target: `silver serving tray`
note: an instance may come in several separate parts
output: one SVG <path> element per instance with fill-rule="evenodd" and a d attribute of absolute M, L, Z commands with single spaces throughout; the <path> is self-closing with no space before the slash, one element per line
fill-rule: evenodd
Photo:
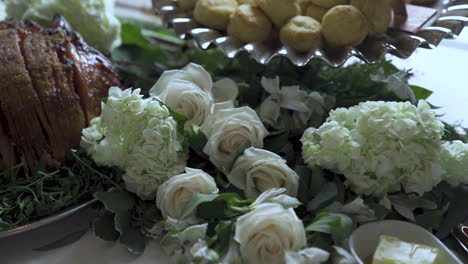
<path fill-rule="evenodd" d="M 44 218 L 28 224 L 7 230 L 4 231 L 0 231 L 0 239 L 1 239 L 17 235 L 43 227 L 50 224 L 55 223 L 66 218 L 70 217 L 87 209 L 98 200 L 94 199 L 89 201 L 88 201 L 64 210 L 54 215 L 50 216 Z"/>
<path fill-rule="evenodd" d="M 315 58 L 321 59 L 333 67 L 341 67 L 350 57 L 356 57 L 367 63 L 376 63 L 382 60 L 387 53 L 403 58 L 408 58 L 419 47 L 433 49 L 445 38 L 456 38 L 468 23 L 468 0 L 458 0 L 452 1 L 446 0 L 437 2 L 433 7 L 437 9 L 437 13 L 418 31 L 413 34 L 393 30 L 389 30 L 387 34 L 378 38 L 367 38 L 365 42 L 356 48 L 334 49 L 321 49 L 307 53 L 299 53 L 287 47 L 283 46 L 277 40 L 273 43 L 257 42 L 246 44 L 221 32 L 201 26 L 187 13 L 178 9 L 175 0 L 152 0 L 154 9 L 166 25 L 174 28 L 177 35 L 183 40 L 193 39 L 200 48 L 205 50 L 210 48 L 217 47 L 229 58 L 233 58 L 240 53 L 245 52 L 250 53 L 260 64 L 266 64 L 277 56 L 286 56 L 295 66 L 304 66 L 311 60 Z"/>

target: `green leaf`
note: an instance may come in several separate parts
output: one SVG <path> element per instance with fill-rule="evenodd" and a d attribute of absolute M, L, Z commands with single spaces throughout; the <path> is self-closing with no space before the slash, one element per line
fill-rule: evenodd
<path fill-rule="evenodd" d="M 351 231 L 353 226 L 353 222 L 351 218 L 343 214 L 339 214 L 331 213 L 324 212 L 319 214 L 310 225 L 306 227 L 306 232 L 318 232 L 323 233 L 330 234 L 335 242 L 338 243 L 346 237 Z"/>
<path fill-rule="evenodd" d="M 118 239 L 120 235 L 118 231 L 115 228 L 114 215 L 112 214 L 108 213 L 98 217 L 97 217 L 93 223 L 93 229 L 96 235 L 97 236 L 106 241 L 114 241 Z"/>
<path fill-rule="evenodd" d="M 466 208 L 466 199 L 468 196 L 468 186 L 461 186 L 463 187 L 456 188 L 453 192 L 453 197 L 451 201 L 450 205 L 448 209 L 447 216 L 443 220 L 440 226 L 440 228 L 436 235 L 441 239 L 443 239 L 450 235 L 451 229 L 461 223 L 468 219 L 468 211 Z"/>
<path fill-rule="evenodd" d="M 196 214 L 198 218 L 206 220 L 219 219 L 224 219 L 228 217 L 231 217 L 235 213 L 228 211 L 227 202 L 223 200 L 219 199 L 215 199 L 214 201 L 206 202 L 200 204 L 197 209 L 197 213 Z"/>
<path fill-rule="evenodd" d="M 119 191 L 110 191 L 108 192 L 96 192 L 94 196 L 103 203 L 106 209 L 113 213 L 119 213 L 129 211 L 135 206 L 135 199 L 133 195 L 127 192 Z"/>
<path fill-rule="evenodd" d="M 148 41 L 143 35 L 141 30 L 137 25 L 129 23 L 122 23 L 121 28 L 121 32 L 122 44 L 127 45 L 133 45 L 138 46 L 145 49 L 149 47 L 149 43 Z"/>
<path fill-rule="evenodd" d="M 369 203 L 368 206 L 370 209 L 374 211 L 375 217 L 379 218 L 377 219 L 382 219 L 386 217 L 391 211 L 385 207 L 377 203 Z"/>
<path fill-rule="evenodd" d="M 131 219 L 131 213 L 128 211 L 123 211 L 125 212 L 120 212 L 115 214 L 114 223 L 115 221 L 115 228 L 121 235 L 127 231 L 130 227 Z"/>
<path fill-rule="evenodd" d="M 139 229 L 133 228 L 129 228 L 125 233 L 121 235 L 120 239 L 120 243 L 124 245 L 130 252 L 136 255 L 139 255 L 143 253 L 145 249 L 146 245 L 146 237 L 141 233 Z"/>
<path fill-rule="evenodd" d="M 234 231 L 234 224 L 230 221 L 220 221 L 218 225 L 216 226 L 215 230 L 217 238 L 217 242 L 214 246 L 214 248 L 217 252 L 224 253 L 229 246 L 229 244 L 232 238 Z"/>
<path fill-rule="evenodd" d="M 82 238 L 88 231 L 88 227 L 87 229 L 80 230 L 66 235 L 58 240 L 51 243 L 47 245 L 40 247 L 36 249 L 32 249 L 35 251 L 47 251 L 60 248 L 66 246 L 75 242 Z"/>
<path fill-rule="evenodd" d="M 196 193 L 192 198 L 187 204 L 182 214 L 181 218 L 184 218 L 188 216 L 202 203 L 214 201 L 219 195 L 220 194 L 210 194 Z"/>
<path fill-rule="evenodd" d="M 430 97 L 433 93 L 433 92 L 429 90 L 419 86 L 413 85 L 409 85 L 409 86 L 413 91 L 417 100 L 424 100 Z"/>
<path fill-rule="evenodd" d="M 203 152 L 203 150 L 207 142 L 207 139 L 205 135 L 202 131 L 200 127 L 192 126 L 187 133 L 187 136 L 190 147 L 200 155 L 206 156 Z"/>
<path fill-rule="evenodd" d="M 307 210 L 311 212 L 315 212 L 320 209 L 327 205 L 336 198 L 338 194 L 338 190 L 335 184 L 330 182 L 328 182 L 322 186 L 322 189 L 317 196 L 314 197 L 307 205 Z"/>

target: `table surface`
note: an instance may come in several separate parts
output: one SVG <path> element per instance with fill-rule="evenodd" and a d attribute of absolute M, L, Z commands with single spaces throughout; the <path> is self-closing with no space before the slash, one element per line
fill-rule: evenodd
<path fill-rule="evenodd" d="M 445 40 L 434 50 L 418 49 L 411 58 L 404 60 L 394 57 L 390 57 L 397 66 L 403 68 L 413 68 L 414 76 L 410 82 L 434 91 L 429 101 L 434 105 L 443 107 L 437 112 L 443 115 L 442 119 L 449 123 L 459 122 L 468 127 L 468 73 L 467 69 L 468 57 L 468 28 L 457 39 L 453 40 Z M 34 242 L 42 237 L 61 235 L 69 230 L 65 226 L 53 231 L 48 230 L 41 234 L 33 234 L 14 239 L 7 238 L 0 240 L 0 264 L 15 264 L 19 263 L 30 264 L 59 264 L 63 263 L 72 264 L 76 263 L 99 264 L 113 264 L 128 263 L 137 264 L 160 263 L 168 263 L 168 259 L 155 241 L 151 242 L 143 255 L 139 257 L 134 256 L 117 243 L 102 241 L 90 231 L 78 241 L 65 247 L 45 252 L 32 251 Z M 127 7 L 150 8 L 150 0 L 120 0 L 116 11 L 124 14 L 128 18 L 141 17 L 141 12 L 126 12 Z M 143 19 L 158 22 L 157 18 L 148 14 Z M 78 222 L 70 225 L 76 227 Z"/>

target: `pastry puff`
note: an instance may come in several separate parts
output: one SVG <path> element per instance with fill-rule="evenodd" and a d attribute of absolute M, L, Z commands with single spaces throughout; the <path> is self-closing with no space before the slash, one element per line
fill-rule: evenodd
<path fill-rule="evenodd" d="M 270 21 L 267 17 L 259 8 L 249 5 L 240 5 L 231 17 L 230 23 L 228 24 L 227 31 L 229 35 L 234 37 L 244 42 L 248 43 L 256 41 L 262 41 L 267 40 L 271 32 L 272 26 Z"/>
<path fill-rule="evenodd" d="M 194 15 L 196 21 L 205 26 L 221 30 L 225 30 L 229 22 L 231 16 L 237 9 L 238 5 L 236 0 L 198 0 L 195 6 Z"/>
<path fill-rule="evenodd" d="M 280 27 L 287 23 L 291 18 L 301 14 L 301 10 L 298 1 L 294 0 L 256 0 L 257 4 L 273 22 L 277 27 Z"/>
<path fill-rule="evenodd" d="M 342 5 L 349 4 L 349 0 L 309 0 L 309 2 L 317 6 L 329 9 L 337 5 Z"/>
<path fill-rule="evenodd" d="M 323 17 L 327 12 L 329 9 L 314 5 L 315 4 L 310 4 L 312 5 L 309 5 L 306 11 L 306 15 L 313 18 L 318 21 L 322 21 Z"/>
<path fill-rule="evenodd" d="M 366 18 L 356 7 L 349 5 L 338 5 L 328 11 L 323 18 L 322 23 L 322 34 L 328 44 L 334 47 L 340 47 L 355 46 L 361 43 L 366 37 L 369 31 L 369 26 Z"/>
<path fill-rule="evenodd" d="M 310 17 L 306 16 L 296 16 L 290 20 L 287 24 L 282 27 L 280 33 L 280 37 L 283 44 L 291 47 L 298 51 L 302 52 L 306 52 L 320 48 L 322 44 L 321 27 L 320 23 L 316 20 Z"/>
<path fill-rule="evenodd" d="M 391 0 L 351 0 L 351 4 L 360 10 L 364 15 L 367 19 L 369 23 L 369 35 L 377 35 L 384 34 L 389 26 L 391 22 L 392 16 L 392 5 Z"/>
<path fill-rule="evenodd" d="M 197 1 L 198 0 L 177 0 L 177 5 L 183 10 L 192 10 L 194 8 Z"/>

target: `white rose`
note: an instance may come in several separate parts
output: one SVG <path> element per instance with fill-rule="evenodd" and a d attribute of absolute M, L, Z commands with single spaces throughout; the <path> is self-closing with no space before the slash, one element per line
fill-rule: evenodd
<path fill-rule="evenodd" d="M 228 168 L 234 160 L 235 157 L 240 146 L 248 141 L 253 147 L 263 147 L 263 140 L 268 133 L 263 124 L 260 120 L 255 111 L 248 107 L 242 107 L 240 108 L 233 108 L 221 109 L 215 112 L 210 125 L 205 126 L 204 132 L 207 137 L 208 141 L 203 151 L 209 156 L 211 162 L 219 168 Z"/>
<path fill-rule="evenodd" d="M 185 125 L 186 130 L 193 125 L 202 126 L 208 116 L 212 114 L 212 110 L 214 102 L 211 93 L 203 91 L 195 84 L 188 81 L 175 79 L 168 82 L 168 87 L 161 92 L 158 96 L 163 102 L 176 112 L 181 114 L 188 118 L 188 120 Z"/>
<path fill-rule="evenodd" d="M 330 254 L 326 251 L 322 249 L 318 248 L 308 248 L 296 252 L 292 251 L 287 251 L 285 254 L 285 263 L 290 264 L 319 264 L 325 262 L 329 259 Z"/>
<path fill-rule="evenodd" d="M 229 181 L 235 186 L 244 191 L 245 194 L 248 199 L 255 199 L 262 193 L 270 189 L 277 188 L 286 188 L 286 194 L 290 196 L 297 196 L 299 177 L 296 172 L 289 168 L 285 160 L 276 154 L 267 150 L 259 149 L 251 147 L 245 150 L 244 154 L 237 159 L 233 166 L 231 171 L 228 176 Z"/>
<path fill-rule="evenodd" d="M 190 63 L 180 70 L 173 70 L 165 71 L 158 80 L 156 84 L 152 88 L 150 91 L 150 95 L 155 96 L 162 93 L 164 90 L 169 88 L 169 82 L 176 79 L 188 81 L 193 83 L 199 87 L 203 91 L 207 92 L 211 94 L 213 84 L 211 76 L 202 66 L 192 63 Z"/>
<path fill-rule="evenodd" d="M 159 187 L 156 200 L 157 207 L 161 210 L 162 216 L 166 219 L 170 218 L 173 219 L 181 220 L 183 212 L 187 204 L 196 193 L 204 193 L 208 194 L 217 193 L 218 191 L 216 184 L 213 178 L 201 170 L 196 169 L 186 168 L 186 173 L 175 176 L 167 181 Z M 189 218 L 193 218 L 194 211 Z"/>
<path fill-rule="evenodd" d="M 189 118 L 185 125 L 186 129 L 193 125 L 202 126 L 208 116 L 212 114 L 214 101 L 212 93 L 212 83 L 211 76 L 201 66 L 194 64 L 190 64 L 181 70 L 173 70 L 164 72 L 158 81 L 150 91 L 150 95 L 157 97 L 166 104 L 173 110 Z"/>
<path fill-rule="evenodd" d="M 293 209 L 284 209 L 281 205 L 273 203 L 266 203 L 257 206 L 255 210 L 248 213 L 238 218 L 234 239 L 240 244 L 240 252 L 243 259 L 246 264 L 254 263 L 259 264 L 266 263 L 271 264 L 280 263 L 284 263 L 285 256 L 285 252 L 290 251 L 297 251 L 306 247 L 306 235 L 302 221 L 298 218 Z"/>

